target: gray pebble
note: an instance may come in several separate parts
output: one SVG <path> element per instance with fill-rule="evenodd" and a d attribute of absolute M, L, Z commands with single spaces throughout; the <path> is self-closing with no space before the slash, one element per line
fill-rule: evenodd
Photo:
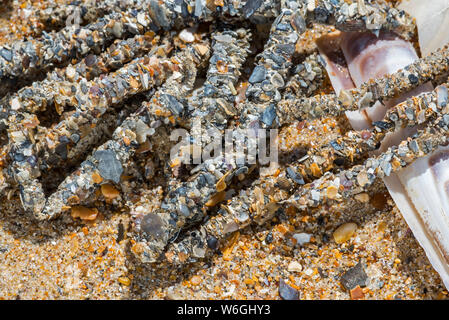
<path fill-rule="evenodd" d="M 279 284 L 279 293 L 280 297 L 284 300 L 299 300 L 299 292 L 294 288 L 285 283 L 286 282 L 282 279 L 280 279 Z"/>
<path fill-rule="evenodd" d="M 351 290 L 358 286 L 363 287 L 367 286 L 368 277 L 364 270 L 361 262 L 359 262 L 356 266 L 350 269 L 344 273 L 340 279 L 341 284 L 348 290 Z"/>
<path fill-rule="evenodd" d="M 252 84 L 257 83 L 258 83 L 264 80 L 266 76 L 266 71 L 264 67 L 262 66 L 256 66 L 253 71 L 248 81 Z"/>
<path fill-rule="evenodd" d="M 99 161 L 98 165 L 98 169 L 102 177 L 106 180 L 110 180 L 119 184 L 121 175 L 123 172 L 123 168 L 121 164 L 117 159 L 115 153 L 111 150 L 99 150 L 94 153 L 94 158 Z"/>

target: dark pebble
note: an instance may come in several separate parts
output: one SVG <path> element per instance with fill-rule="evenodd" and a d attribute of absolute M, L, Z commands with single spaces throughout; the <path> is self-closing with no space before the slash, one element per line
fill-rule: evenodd
<path fill-rule="evenodd" d="M 298 12 L 297 12 L 293 15 L 292 20 L 292 24 L 296 31 L 300 34 L 304 33 L 306 30 L 306 24 L 305 20 L 302 15 Z"/>
<path fill-rule="evenodd" d="M 252 84 L 257 83 L 258 83 L 264 80 L 266 75 L 266 71 L 264 67 L 262 66 L 256 66 L 253 71 L 248 81 Z"/>
<path fill-rule="evenodd" d="M 246 19 L 253 15 L 256 10 L 261 6 L 262 2 L 262 0 L 247 0 L 243 8 L 243 13 Z"/>
<path fill-rule="evenodd" d="M 288 176 L 295 182 L 298 184 L 303 185 L 305 184 L 304 180 L 301 174 L 300 174 L 296 172 L 290 167 L 288 167 L 286 171 Z"/>
<path fill-rule="evenodd" d="M 411 84 L 414 84 L 418 83 L 418 79 L 415 75 L 411 74 L 408 76 L 408 78 Z"/>
<path fill-rule="evenodd" d="M 92 54 L 91 54 L 87 56 L 84 61 L 87 67 L 89 67 L 93 66 L 96 62 L 96 56 Z"/>
<path fill-rule="evenodd" d="M 317 22 L 324 23 L 326 22 L 329 16 L 329 11 L 323 7 L 318 7 L 314 9 L 315 18 Z"/>
<path fill-rule="evenodd" d="M 120 162 L 116 158 L 115 153 L 111 150 L 99 150 L 94 153 L 94 158 L 99 161 L 98 165 L 98 169 L 102 177 L 106 180 L 110 180 L 119 184 L 121 175 L 123 172 L 123 168 Z"/>
<path fill-rule="evenodd" d="M 262 117 L 262 122 L 266 124 L 267 126 L 271 126 L 273 122 L 276 117 L 276 113 L 275 106 L 272 104 L 266 108 L 265 109 L 263 112 Z"/>
<path fill-rule="evenodd" d="M 269 232 L 266 237 L 265 240 L 266 243 L 269 244 L 273 242 L 273 236 L 271 232 Z"/>
<path fill-rule="evenodd" d="M 65 143 L 59 143 L 55 149 L 55 153 L 60 156 L 63 160 L 67 159 L 67 155 L 68 153 L 67 148 L 67 144 Z"/>
<path fill-rule="evenodd" d="M 283 53 L 289 55 L 289 56 L 294 54 L 295 50 L 295 45 L 291 44 L 278 44 L 276 48 L 276 52 Z"/>
<path fill-rule="evenodd" d="M 10 62 L 12 59 L 12 52 L 9 50 L 3 48 L 0 53 L 2 57 L 6 60 Z"/>
<path fill-rule="evenodd" d="M 181 104 L 174 96 L 167 94 L 165 94 L 161 96 L 161 99 L 165 102 L 168 107 L 176 116 L 180 116 L 183 112 L 184 108 L 183 104 Z"/>
<path fill-rule="evenodd" d="M 332 162 L 337 166 L 343 166 L 345 163 L 345 159 L 343 158 L 337 158 Z"/>
<path fill-rule="evenodd" d="M 348 290 L 351 290 L 358 286 L 363 287 L 365 287 L 367 284 L 368 277 L 364 270 L 361 262 L 359 262 L 356 266 L 350 269 L 343 274 L 340 279 L 341 284 Z"/>
<path fill-rule="evenodd" d="M 277 66 L 282 66 L 286 61 L 287 60 L 283 57 L 282 56 L 271 53 L 266 56 L 275 62 Z"/>
<path fill-rule="evenodd" d="M 121 222 L 118 225 L 118 229 L 116 241 L 118 243 L 124 239 L 124 235 L 125 231 L 124 226 Z"/>
<path fill-rule="evenodd" d="M 294 288 L 285 283 L 286 282 L 282 279 L 280 279 L 279 284 L 279 293 L 280 297 L 284 300 L 299 300 L 299 292 Z"/>
<path fill-rule="evenodd" d="M 213 237 L 214 236 L 209 236 L 207 240 L 207 245 L 210 249 L 215 250 L 218 248 L 218 242 L 217 238 Z"/>
<path fill-rule="evenodd" d="M 334 140 L 333 139 L 330 143 L 333 148 L 338 151 L 342 150 L 343 148 L 343 146 L 339 144 Z"/>
<path fill-rule="evenodd" d="M 157 215 L 152 213 L 149 213 L 143 217 L 141 224 L 141 231 L 147 235 L 158 239 L 162 238 L 164 234 L 163 231 L 163 222 L 161 218 Z"/>

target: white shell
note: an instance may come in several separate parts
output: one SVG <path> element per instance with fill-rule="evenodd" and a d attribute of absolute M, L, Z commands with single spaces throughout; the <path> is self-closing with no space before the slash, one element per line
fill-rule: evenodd
<path fill-rule="evenodd" d="M 449 146 L 440 148 L 432 154 L 417 160 L 405 168 L 396 173 L 384 178 L 384 182 L 407 223 L 417 240 L 423 248 L 431 264 L 440 275 L 445 286 L 449 289 Z M 367 41 L 362 34 L 345 34 L 342 39 L 340 45 L 345 56 L 348 66 L 346 73 L 350 75 L 355 85 L 359 86 L 370 78 L 380 77 L 387 73 L 392 73 L 404 67 L 418 58 L 412 46 L 408 43 L 401 39 L 383 39 L 381 34 L 379 39 Z M 388 108 L 414 95 L 432 90 L 432 85 L 427 83 L 400 97 L 386 102 L 385 107 L 379 103 L 373 107 L 360 111 L 348 112 L 347 116 L 354 129 L 358 130 L 370 127 L 372 121 L 380 120 Z M 392 145 L 397 145 L 401 141 L 415 132 L 417 127 L 401 129 L 386 136 L 377 152 L 382 152 Z M 421 46 L 422 52 L 428 52 L 444 45 L 449 38 L 449 32 L 442 32 L 437 29 L 430 39 L 420 39 L 421 45 L 429 45 L 430 49 Z M 434 1 L 440 5 L 441 13 L 435 14 L 433 10 L 424 10 L 429 16 L 419 12 L 419 18 L 429 22 L 436 15 L 436 22 L 446 19 L 448 14 L 449 0 L 444 1 Z M 416 7 L 426 7 L 427 1 L 415 1 L 420 2 Z M 430 36 L 431 34 L 427 32 L 419 32 L 420 36 Z M 351 46 L 356 48 L 357 54 L 351 54 Z M 426 24 L 418 21 L 418 29 Z M 333 80 L 332 84 L 340 82 Z M 336 90 L 342 89 L 337 86 Z"/>
<path fill-rule="evenodd" d="M 432 265 L 439 274 L 447 288 L 449 288 L 449 170 L 449 147 L 440 147 L 437 151 L 425 157 L 418 159 L 395 175 L 383 179 L 391 195 L 415 237 L 423 248 Z"/>
<path fill-rule="evenodd" d="M 449 32 L 440 32 L 445 30 L 449 24 L 449 0 L 432 0 L 428 1 L 418 0 L 402 0 L 399 8 L 407 12 L 416 19 L 416 24 L 417 24 L 420 48 L 423 56 L 425 56 L 448 43 L 449 43 Z"/>
<path fill-rule="evenodd" d="M 439 274 L 445 286 L 449 289 L 449 159 L 449 147 L 441 147 L 433 153 L 417 160 L 394 175 L 385 178 L 384 181 L 392 197 L 417 240 L 423 248 L 431 264 Z M 449 1 L 445 0 L 419 1 L 411 0 L 403 2 L 400 7 L 407 11 L 416 18 L 421 52 L 425 55 L 443 46 L 449 42 L 449 34 L 446 30 L 449 22 Z"/>
<path fill-rule="evenodd" d="M 358 87 L 372 78 L 378 78 L 395 72 L 418 59 L 418 57 L 412 45 L 408 42 L 391 33 L 385 32 L 380 32 L 378 36 L 368 32 L 361 33 L 351 32 L 342 34 L 341 47 L 347 62 L 350 75 L 354 83 Z M 371 106 L 360 111 L 346 112 L 348 119 L 355 130 L 363 130 L 371 127 L 372 122 L 382 120 L 388 108 L 406 99 L 407 95 L 393 101 L 387 101 L 384 105 L 378 102 Z M 421 87 L 415 91 L 425 91 L 429 89 L 428 87 L 421 89 Z"/>
<path fill-rule="evenodd" d="M 346 62 L 340 47 L 341 37 L 341 31 L 337 31 L 324 35 L 317 40 L 317 46 L 321 56 L 326 63 L 325 67 L 333 88 L 337 95 L 344 89 L 351 89 L 355 87 L 350 75 Z"/>

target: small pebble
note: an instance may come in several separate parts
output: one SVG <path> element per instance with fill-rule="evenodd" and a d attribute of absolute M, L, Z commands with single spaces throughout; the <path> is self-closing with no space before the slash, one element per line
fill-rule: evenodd
<path fill-rule="evenodd" d="M 354 196 L 354 198 L 358 201 L 363 203 L 367 203 L 370 199 L 368 194 L 366 193 L 361 193 Z"/>
<path fill-rule="evenodd" d="M 357 176 L 357 181 L 359 185 L 363 187 L 364 186 L 369 182 L 367 173 L 365 171 L 361 171 Z"/>
<path fill-rule="evenodd" d="M 123 168 L 120 162 L 117 160 L 116 155 L 112 150 L 99 150 L 94 153 L 94 157 L 99 161 L 98 168 L 101 176 L 106 180 L 110 180 L 119 184 L 121 175 L 123 172 Z"/>
<path fill-rule="evenodd" d="M 101 191 L 104 197 L 111 200 L 119 196 L 120 194 L 120 192 L 113 186 L 109 184 L 105 184 L 101 185 Z"/>
<path fill-rule="evenodd" d="M 364 294 L 363 291 L 360 286 L 357 286 L 357 287 L 351 290 L 350 292 L 351 300 L 360 300 L 364 298 Z"/>
<path fill-rule="evenodd" d="M 285 283 L 286 282 L 282 279 L 280 279 L 279 282 L 279 294 L 282 299 L 287 300 L 299 300 L 299 292 L 294 288 Z"/>
<path fill-rule="evenodd" d="M 264 67 L 262 66 L 256 66 L 253 71 L 248 81 L 252 84 L 261 82 L 262 81 L 265 79 L 266 71 Z"/>
<path fill-rule="evenodd" d="M 21 108 L 21 104 L 18 98 L 15 98 L 11 100 L 11 109 L 14 110 L 19 110 Z"/>
<path fill-rule="evenodd" d="M 95 208 L 92 209 L 80 206 L 75 206 L 71 208 L 71 216 L 74 218 L 78 218 L 78 217 L 82 220 L 86 220 L 90 221 L 95 220 L 98 214 L 98 210 Z"/>
<path fill-rule="evenodd" d="M 126 286 L 129 286 L 131 284 L 131 280 L 127 277 L 119 277 L 118 280 L 120 283 Z"/>
<path fill-rule="evenodd" d="M 191 281 L 191 284 L 196 286 L 197 285 L 201 284 L 202 280 L 200 276 L 199 276 L 196 275 L 192 277 L 190 283 Z"/>
<path fill-rule="evenodd" d="M 296 244 L 301 246 L 305 244 L 310 242 L 311 238 L 311 234 L 303 233 L 297 233 L 292 236 L 296 241 Z"/>
<path fill-rule="evenodd" d="M 345 242 L 349 240 L 353 235 L 357 229 L 357 225 L 354 223 L 345 223 L 336 229 L 333 234 L 334 239 L 337 244 L 340 244 Z"/>
<path fill-rule="evenodd" d="M 330 199 L 335 199 L 337 197 L 338 193 L 338 188 L 334 186 L 329 186 L 327 189 L 327 197 Z"/>
<path fill-rule="evenodd" d="M 66 69 L 66 76 L 69 80 L 73 81 L 76 75 L 76 70 L 72 66 L 68 66 Z"/>
<path fill-rule="evenodd" d="M 356 266 L 350 269 L 344 273 L 340 279 L 340 281 L 344 288 L 348 290 L 352 290 L 358 286 L 363 287 L 365 287 L 367 283 L 368 277 L 364 270 L 362 265 L 360 261 Z"/>
<path fill-rule="evenodd" d="M 186 43 L 189 43 L 194 42 L 195 38 L 193 33 L 192 33 L 191 29 L 185 29 L 181 31 L 179 35 L 179 38 Z"/>
<path fill-rule="evenodd" d="M 288 266 L 288 269 L 286 269 L 290 272 L 301 272 L 302 270 L 302 265 L 296 261 L 292 261 Z"/>

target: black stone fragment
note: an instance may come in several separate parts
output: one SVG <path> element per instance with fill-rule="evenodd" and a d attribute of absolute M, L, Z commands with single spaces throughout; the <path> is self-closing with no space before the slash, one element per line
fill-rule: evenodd
<path fill-rule="evenodd" d="M 303 185 L 305 184 L 304 180 L 301 174 L 296 172 L 290 167 L 289 166 L 286 170 L 287 174 L 292 180 L 298 184 Z"/>
<path fill-rule="evenodd" d="M 2 49 L 1 49 L 0 53 L 2 57 L 6 60 L 10 62 L 12 59 L 12 52 L 9 50 L 4 48 Z"/>
<path fill-rule="evenodd" d="M 343 158 L 338 158 L 334 159 L 333 163 L 337 166 L 343 166 L 345 163 L 345 159 Z"/>
<path fill-rule="evenodd" d="M 261 6 L 262 2 L 262 0 L 248 0 L 245 4 L 243 8 L 243 13 L 246 19 L 253 15 L 256 10 Z"/>
<path fill-rule="evenodd" d="M 276 52 L 278 52 L 281 54 L 293 55 L 295 51 L 295 45 L 291 44 L 278 44 L 276 48 Z"/>
<path fill-rule="evenodd" d="M 267 126 L 271 126 L 273 122 L 276 117 L 276 110 L 274 105 L 272 104 L 266 108 L 263 112 L 261 121 L 267 125 Z"/>
<path fill-rule="evenodd" d="M 118 243 L 124 239 L 124 235 L 125 231 L 124 229 L 124 225 L 120 222 L 118 225 L 118 229 L 116 241 Z"/>
<path fill-rule="evenodd" d="M 364 270 L 361 262 L 359 262 L 356 266 L 350 269 L 344 273 L 340 279 L 341 284 L 348 290 L 351 290 L 358 286 L 363 287 L 365 287 L 367 284 L 368 277 Z"/>
<path fill-rule="evenodd" d="M 299 291 L 285 283 L 286 282 L 282 279 L 280 279 L 279 284 L 279 293 L 280 297 L 284 300 L 299 300 Z"/>
<path fill-rule="evenodd" d="M 273 241 L 273 236 L 271 232 L 269 232 L 266 237 L 265 240 L 266 243 L 269 244 Z"/>
<path fill-rule="evenodd" d="M 210 249 L 215 250 L 218 248 L 218 242 L 217 238 L 213 237 L 214 236 L 209 236 L 207 239 L 207 245 Z"/>
<path fill-rule="evenodd" d="M 258 83 L 264 80 L 266 76 L 266 71 L 264 67 L 262 66 L 256 66 L 253 71 L 248 81 L 252 84 L 257 83 Z"/>
<path fill-rule="evenodd" d="M 329 16 L 329 12 L 326 8 L 322 7 L 318 7 L 314 9 L 315 19 L 317 22 L 321 23 L 325 23 L 327 20 Z"/>
<path fill-rule="evenodd" d="M 408 78 L 411 84 L 415 84 L 418 83 L 418 79 L 419 80 L 415 75 L 411 74 L 409 74 Z"/>
<path fill-rule="evenodd" d="M 305 32 L 307 28 L 305 20 L 302 15 L 298 12 L 296 12 L 293 16 L 291 21 L 292 25 L 299 34 L 301 34 Z"/>
<path fill-rule="evenodd" d="M 164 100 L 164 101 L 168 107 L 176 116 L 180 116 L 183 112 L 184 108 L 183 104 L 181 104 L 174 96 L 167 94 L 165 94 L 161 96 L 161 99 Z"/>
<path fill-rule="evenodd" d="M 163 222 L 161 218 L 157 215 L 152 213 L 149 213 L 143 217 L 141 224 L 141 231 L 147 235 L 157 239 L 159 238 L 159 239 L 163 237 Z"/>
<path fill-rule="evenodd" d="M 68 155 L 67 147 L 67 143 L 59 143 L 55 149 L 55 153 L 60 156 L 63 160 L 67 159 L 67 153 Z"/>
<path fill-rule="evenodd" d="M 119 184 L 121 175 L 123 172 L 123 168 L 121 164 L 117 159 L 115 153 L 111 150 L 99 150 L 94 153 L 94 158 L 99 161 L 98 165 L 98 169 L 102 178 L 106 180 L 110 180 Z"/>
<path fill-rule="evenodd" d="M 335 150 L 340 151 L 343 149 L 343 146 L 339 144 L 334 140 L 333 139 L 330 143 L 330 144 Z"/>
<path fill-rule="evenodd" d="M 384 130 L 393 127 L 393 124 L 387 122 L 381 121 L 375 121 L 377 122 L 373 122 L 373 126 L 377 127 Z"/>

